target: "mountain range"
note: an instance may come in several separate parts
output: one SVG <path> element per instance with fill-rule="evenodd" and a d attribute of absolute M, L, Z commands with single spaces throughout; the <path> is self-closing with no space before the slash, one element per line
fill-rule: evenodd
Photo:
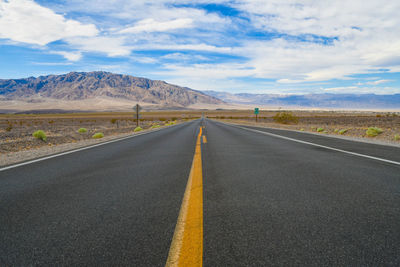
<path fill-rule="evenodd" d="M 67 74 L 42 76 L 36 78 L 32 77 L 21 79 L 6 79 L 0 80 L 0 96 L 2 101 L 15 101 L 31 103 L 55 102 L 67 102 L 76 103 L 80 101 L 97 99 L 102 100 L 106 99 L 108 103 L 121 101 L 122 102 L 131 101 L 133 104 L 137 102 L 150 105 L 154 107 L 169 107 L 182 108 L 197 104 L 222 104 L 222 101 L 213 97 L 192 89 L 175 85 L 169 84 L 163 81 L 140 78 L 128 75 L 116 74 L 107 72 L 98 71 L 94 72 L 71 72 Z"/>
<path fill-rule="evenodd" d="M 209 95 L 222 100 L 227 103 L 243 105 L 256 105 L 273 107 L 310 108 L 354 109 L 400 109 L 400 94 L 388 95 L 364 94 L 316 94 L 294 95 L 266 94 L 256 94 L 242 93 L 234 94 L 225 92 L 209 91 L 202 91 Z"/>
<path fill-rule="evenodd" d="M 400 109 L 400 94 L 388 95 L 362 94 L 316 94 L 296 95 L 233 93 L 210 91 L 198 91 L 185 87 L 170 84 L 162 81 L 100 71 L 93 72 L 72 72 L 60 75 L 51 75 L 18 79 L 0 79 L 0 112 L 7 112 L 30 111 L 40 112 L 44 110 L 97 111 L 104 111 L 131 110 L 132 106 L 138 103 L 149 109 L 198 109 L 202 108 L 213 109 L 221 108 L 242 109 L 251 108 L 257 105 L 264 108 L 276 108 L 280 107 L 297 108 L 361 109 Z"/>

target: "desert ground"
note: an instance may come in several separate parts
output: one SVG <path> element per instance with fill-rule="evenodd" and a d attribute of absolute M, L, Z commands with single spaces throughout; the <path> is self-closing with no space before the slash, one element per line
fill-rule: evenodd
<path fill-rule="evenodd" d="M 330 135 L 353 139 L 358 139 L 371 142 L 392 144 L 396 145 L 400 145 L 400 112 L 372 111 L 336 111 L 314 110 L 300 110 L 294 111 L 276 110 L 262 111 L 258 115 L 258 120 L 256 123 L 256 117 L 251 111 L 209 112 L 207 117 L 228 122 L 249 125 L 255 125 L 274 128 L 279 128 Z M 278 113 L 288 113 L 297 118 L 297 122 L 279 123 L 274 120 L 274 116 Z M 368 136 L 366 132 L 371 127 L 381 128 L 382 132 L 375 136 Z"/>
<path fill-rule="evenodd" d="M 47 146 L 55 146 L 66 143 L 73 143 L 87 139 L 91 139 L 94 134 L 99 132 L 103 133 L 105 137 L 115 135 L 133 132 L 137 125 L 132 112 L 112 112 L 100 113 L 49 114 L 4 114 L 0 115 L 0 153 L 6 153 L 32 149 Z M 200 117 L 201 112 L 193 112 L 189 114 L 184 114 L 181 112 L 167 111 L 169 112 L 149 112 L 141 113 L 139 121 L 140 127 L 144 130 L 157 127 L 158 124 L 161 127 L 172 122 L 178 122 Z M 32 134 L 41 129 L 46 135 L 46 141 L 34 137 Z M 88 132 L 81 133 L 77 132 L 81 128 L 85 128 Z"/>
<path fill-rule="evenodd" d="M 292 111 L 274 110 L 261 110 L 256 123 L 253 110 L 181 110 L 177 111 L 149 111 L 141 112 L 139 123 L 143 130 L 148 130 L 168 125 L 198 118 L 202 116 L 233 123 L 288 129 L 328 135 L 335 135 L 339 137 L 360 139 L 380 143 L 400 145 L 400 113 L 387 112 L 353 111 L 296 110 Z M 99 112 L 95 113 L 37 114 L 0 114 L 0 156 L 8 156 L 9 154 L 32 150 L 82 142 L 86 140 L 91 141 L 95 133 L 103 133 L 105 141 L 124 134 L 132 133 L 137 126 L 132 112 Z M 290 113 L 297 120 L 286 123 L 277 123 L 273 117 L 278 113 Z M 365 133 L 369 127 L 378 127 L 383 131 L 374 137 L 369 136 Z M 33 132 L 41 130 L 46 134 L 46 141 L 34 137 Z M 88 132 L 77 132 L 81 128 L 85 128 Z"/>

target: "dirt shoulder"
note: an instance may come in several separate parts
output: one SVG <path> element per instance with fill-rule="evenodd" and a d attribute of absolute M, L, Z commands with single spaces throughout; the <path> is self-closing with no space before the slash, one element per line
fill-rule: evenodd
<path fill-rule="evenodd" d="M 52 118 L 37 116 L 32 117 L 20 116 L 12 116 L 14 117 L 0 119 L 0 123 L 3 127 L 0 128 L 0 166 L 5 166 L 50 155 L 109 141 L 120 138 L 135 135 L 136 124 L 131 120 L 123 118 L 116 119 L 105 117 L 84 117 L 72 118 L 64 116 Z M 136 133 L 154 131 L 186 121 L 182 120 L 173 121 L 165 119 L 161 121 L 157 120 L 153 121 L 144 121 L 139 124 L 143 130 Z M 46 135 L 46 142 L 31 135 L 38 130 L 42 130 Z M 95 133 L 103 133 L 103 138 L 96 139 L 92 138 Z M 79 128 L 85 128 L 86 132 L 79 133 Z"/>
<path fill-rule="evenodd" d="M 390 121 L 378 123 L 366 123 L 369 126 L 358 125 L 360 122 L 351 124 L 347 123 L 332 123 L 331 118 L 326 118 L 318 123 L 307 123 L 307 120 L 300 121 L 298 124 L 284 124 L 262 121 L 257 123 L 253 120 L 227 119 L 216 119 L 219 121 L 239 125 L 244 125 L 278 129 L 282 129 L 303 132 L 320 135 L 324 135 L 332 137 L 363 142 L 400 147 L 400 139 L 395 138 L 400 134 L 400 121 Z M 366 132 L 369 127 L 372 127 L 376 124 L 384 131 L 375 137 L 371 137 L 367 136 Z"/>

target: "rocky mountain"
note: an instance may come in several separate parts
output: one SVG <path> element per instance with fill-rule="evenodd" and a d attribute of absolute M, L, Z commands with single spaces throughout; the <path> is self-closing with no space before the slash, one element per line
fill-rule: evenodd
<path fill-rule="evenodd" d="M 256 105 L 280 107 L 294 107 L 317 108 L 333 108 L 356 109 L 400 109 L 400 94 L 388 95 L 364 94 L 317 94 L 295 95 L 265 94 L 251 94 L 245 93 L 233 94 L 224 92 L 208 91 L 203 92 L 209 95 L 218 98 L 228 103 L 237 104 Z"/>
<path fill-rule="evenodd" d="M 85 99 L 103 98 L 119 100 L 131 100 L 135 102 L 154 104 L 159 106 L 172 107 L 186 107 L 193 104 L 220 104 L 224 102 L 216 98 L 191 89 L 170 84 L 163 81 L 135 77 L 127 75 L 116 74 L 107 72 L 98 71 L 94 72 L 73 72 L 61 75 L 52 75 L 19 79 L 14 79 L 0 80 L 0 95 L 3 101 L 14 100 L 31 102 L 38 101 L 44 101 L 47 99 L 64 101 L 87 100 Z"/>

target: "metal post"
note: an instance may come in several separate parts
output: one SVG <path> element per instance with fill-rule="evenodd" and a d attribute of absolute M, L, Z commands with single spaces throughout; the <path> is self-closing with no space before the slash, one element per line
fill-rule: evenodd
<path fill-rule="evenodd" d="M 139 104 L 137 104 L 136 107 L 136 113 L 137 127 L 139 127 Z"/>

